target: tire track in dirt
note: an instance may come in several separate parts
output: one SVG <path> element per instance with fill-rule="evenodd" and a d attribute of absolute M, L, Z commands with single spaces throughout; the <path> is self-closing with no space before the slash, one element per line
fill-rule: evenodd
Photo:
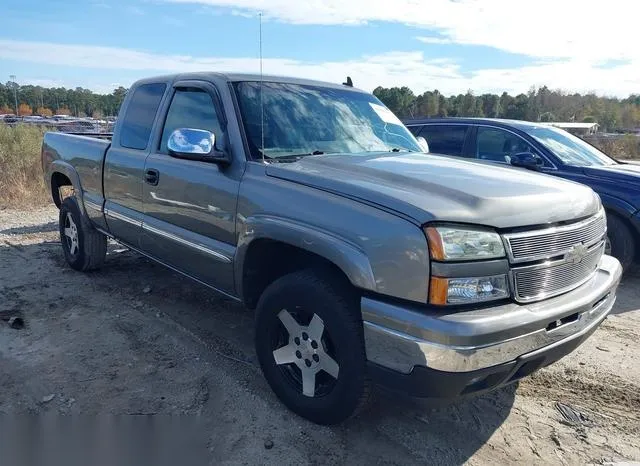
<path fill-rule="evenodd" d="M 608 373 L 606 380 L 595 378 L 587 378 L 576 370 L 560 372 L 552 370 L 542 370 L 525 379 L 520 382 L 519 393 L 524 396 L 567 403 L 582 407 L 596 416 L 608 422 L 615 418 L 618 429 L 631 434 L 640 434 L 640 387 L 619 377 Z"/>

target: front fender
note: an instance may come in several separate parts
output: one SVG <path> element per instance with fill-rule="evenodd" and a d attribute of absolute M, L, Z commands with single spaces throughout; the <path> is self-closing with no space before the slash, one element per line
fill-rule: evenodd
<path fill-rule="evenodd" d="M 258 215 L 244 219 L 243 228 L 240 233 L 234 263 L 234 273 L 238 291 L 242 297 L 243 291 L 243 270 L 247 251 L 252 242 L 258 239 L 267 239 L 282 242 L 318 255 L 332 262 L 342 270 L 353 285 L 359 288 L 374 291 L 376 290 L 376 284 L 370 263 L 365 253 L 355 245 L 326 231 L 288 219 L 274 216 Z"/>

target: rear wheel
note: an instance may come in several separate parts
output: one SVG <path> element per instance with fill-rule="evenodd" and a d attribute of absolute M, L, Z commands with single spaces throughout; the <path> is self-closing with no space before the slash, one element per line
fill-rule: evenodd
<path fill-rule="evenodd" d="M 107 245 L 107 237 L 89 225 L 87 221 L 82 217 L 79 206 L 75 197 L 66 197 L 61 205 L 59 215 L 59 223 L 60 237 L 66 261 L 73 268 L 80 271 L 87 271 L 97 268 L 103 264 L 106 255 Z"/>
<path fill-rule="evenodd" d="M 630 229 L 623 220 L 614 214 L 609 214 L 607 218 L 608 233 L 607 234 L 605 250 L 606 253 L 615 257 L 620 261 L 625 271 L 631 267 L 636 257 L 636 246 L 635 239 Z"/>
<path fill-rule="evenodd" d="M 369 398 L 369 381 L 366 374 L 366 361 L 361 318 L 357 304 L 349 289 L 328 277 L 309 271 L 301 271 L 282 277 L 269 286 L 260 298 L 257 309 L 255 342 L 257 355 L 265 377 L 275 393 L 287 407 L 299 415 L 319 424 L 335 424 L 347 419 L 361 409 Z"/>

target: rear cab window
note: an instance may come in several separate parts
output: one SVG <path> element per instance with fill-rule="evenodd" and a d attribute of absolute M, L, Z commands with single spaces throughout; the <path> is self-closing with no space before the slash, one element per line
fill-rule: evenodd
<path fill-rule="evenodd" d="M 166 89 L 166 83 L 150 83 L 138 86 L 135 90 L 126 110 L 120 131 L 120 137 L 119 141 L 121 146 L 126 148 L 140 150 L 146 150 L 148 145 L 154 121 L 163 96 Z"/>
<path fill-rule="evenodd" d="M 455 156 L 463 156 L 466 137 L 469 125 L 434 125 L 425 125 L 417 135 L 424 137 L 428 144 L 431 153 L 441 154 Z"/>

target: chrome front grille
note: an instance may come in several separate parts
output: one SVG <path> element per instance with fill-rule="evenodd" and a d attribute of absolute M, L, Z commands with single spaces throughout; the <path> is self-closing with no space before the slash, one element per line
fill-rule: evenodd
<path fill-rule="evenodd" d="M 578 263 L 568 262 L 563 259 L 558 261 L 531 266 L 518 268 L 513 270 L 513 277 L 516 299 L 521 302 L 529 302 L 561 294 L 578 286 L 590 278 L 596 269 L 604 250 L 604 241 L 588 250 L 587 255 Z"/>
<path fill-rule="evenodd" d="M 604 212 L 600 213 L 586 220 L 564 226 L 503 235 L 509 260 L 512 265 L 511 272 L 511 282 L 516 300 L 520 302 L 531 302 L 555 296 L 571 290 L 581 285 L 593 275 L 604 252 L 604 241 L 606 233 L 606 219 Z M 523 265 L 527 262 L 533 265 Z"/>
<path fill-rule="evenodd" d="M 514 263 L 519 263 L 545 259 L 566 254 L 577 244 L 581 243 L 588 247 L 602 240 L 606 232 L 606 219 L 603 212 L 582 222 L 570 225 L 520 233 L 506 234 L 505 238 L 510 261 Z"/>

